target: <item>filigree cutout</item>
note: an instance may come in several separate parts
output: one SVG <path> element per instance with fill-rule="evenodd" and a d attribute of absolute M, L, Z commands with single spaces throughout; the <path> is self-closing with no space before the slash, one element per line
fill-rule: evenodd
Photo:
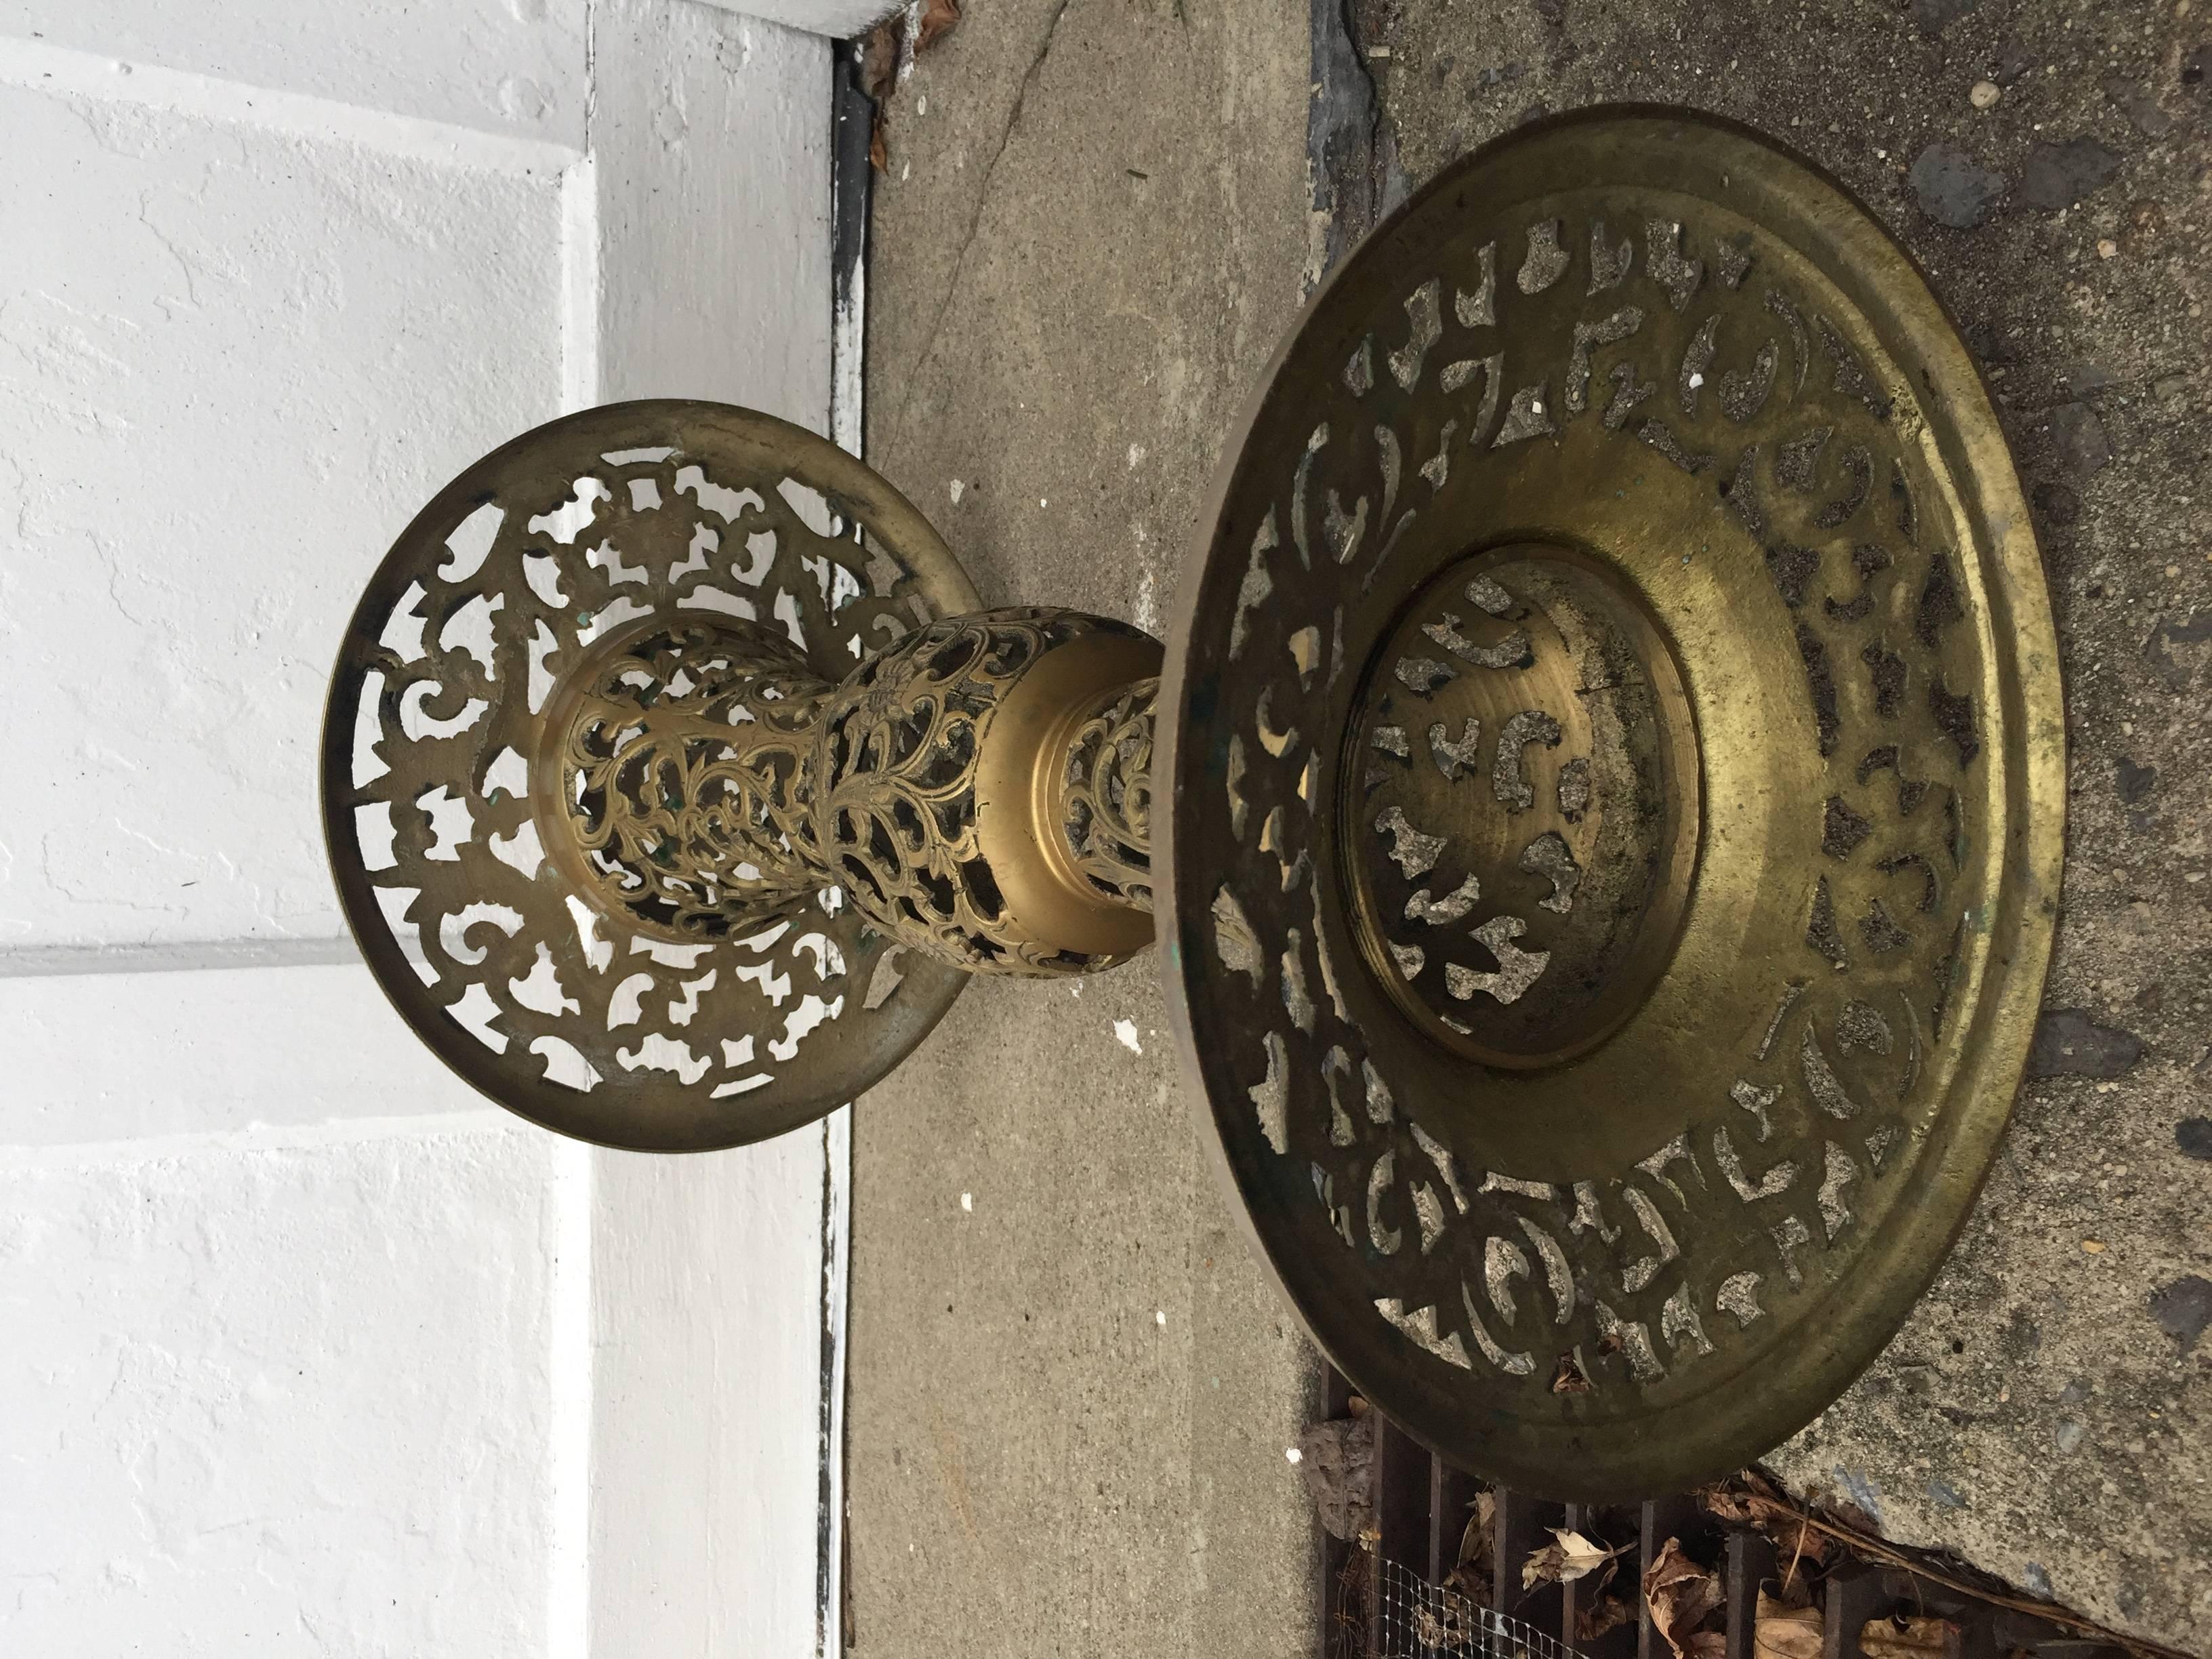
<path fill-rule="evenodd" d="M 1864 1218 L 1892 1201 L 1904 1127 L 1923 1105 L 1921 1046 L 1938 1020 L 1963 896 L 1949 885 L 1954 827 L 1921 810 L 1935 780 L 1977 765 L 1984 740 L 1966 694 L 1975 659 L 1957 550 L 1934 544 L 1902 410 L 1912 393 L 1850 337 L 1830 295 L 1792 289 L 1755 229 L 1650 216 L 1626 241 L 1596 218 L 1540 220 L 1505 238 L 1508 280 L 1495 280 L 1498 244 L 1482 246 L 1478 301 L 1467 249 L 1450 254 L 1455 304 L 1430 310 L 1431 273 L 1413 270 L 1371 325 L 1393 370 L 1304 416 L 1332 435 L 1253 504 L 1297 547 L 1336 547 L 1369 589 L 1421 515 L 1498 485 L 1520 451 L 1595 429 L 1710 497 L 1755 545 L 1774 632 L 1802 690 L 1790 719 L 1823 787 L 1790 810 L 1826 871 L 1795 901 L 1803 959 L 1748 999 L 1741 1079 L 1701 1106 L 1663 1159 L 1553 1184 L 1499 1172 L 1446 1204 L 1432 1170 L 1460 1155 L 1440 1125 L 1330 1109 L 1320 1048 L 1389 1080 L 1394 1056 L 1318 1009 L 1311 1034 L 1282 1021 L 1280 971 L 1263 968 L 1245 1017 L 1271 1029 L 1223 1063 L 1271 1103 L 1269 1144 L 1314 1175 L 1328 1231 L 1363 1255 L 1380 1321 L 1428 1362 L 1540 1396 L 1562 1351 L 1599 1398 L 1659 1388 L 1702 1367 L 1732 1366 L 1869 1233 Z M 1460 677 L 1492 674 L 1529 650 L 1522 634 L 1472 632 L 1464 606 L 1422 613 L 1423 646 L 1385 660 L 1386 710 L 1357 738 L 1358 856 L 1395 866 L 1384 970 L 1408 985 L 1443 981 L 1466 1003 L 1455 1030 L 1479 1028 L 1482 1001 L 1529 995 L 1544 961 L 1521 950 L 1523 919 L 1579 913 L 1590 878 L 1565 838 L 1615 787 L 1577 753 L 1545 754 L 1561 726 L 1542 708 L 1508 711 L 1492 726 L 1448 716 Z M 1240 855 L 1254 823 L 1270 823 L 1272 858 L 1253 873 L 1224 868 L 1264 965 L 1282 948 L 1273 869 L 1312 850 L 1309 745 L 1333 741 L 1344 702 L 1314 685 L 1260 675 L 1223 692 L 1303 737 L 1294 754 L 1239 774 Z M 1509 858 L 1531 885 L 1513 915 L 1448 850 L 1448 824 L 1400 804 L 1419 778 L 1464 790 L 1463 813 L 1557 811 L 1558 831 L 1528 819 Z M 1316 558 L 1310 572 L 1271 565 L 1267 593 L 1236 616 L 1231 651 L 1321 624 L 1344 584 Z M 1376 503 L 1356 548 L 1328 538 L 1330 501 Z M 1524 611 L 1513 592 L 1467 595 L 1501 624 Z M 1553 1293 L 1543 1307 L 1512 1283 L 1532 1271 L 1531 1249 Z M 1406 474 L 1393 457 L 1449 453 L 1449 464 Z"/>

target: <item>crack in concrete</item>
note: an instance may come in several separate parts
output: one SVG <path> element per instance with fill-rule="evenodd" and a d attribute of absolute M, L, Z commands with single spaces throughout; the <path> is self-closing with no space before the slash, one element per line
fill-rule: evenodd
<path fill-rule="evenodd" d="M 936 308 L 921 347 L 908 375 L 896 416 L 884 447 L 887 452 L 905 432 L 912 399 L 924 368 L 933 356 L 949 307 L 961 289 L 969 257 L 978 234 L 997 169 L 1022 118 L 1028 94 L 1051 51 L 1060 23 L 1073 0 L 1056 0 L 1042 39 L 1018 88 L 1005 127 L 985 168 L 969 222 L 956 256 L 952 274 Z"/>

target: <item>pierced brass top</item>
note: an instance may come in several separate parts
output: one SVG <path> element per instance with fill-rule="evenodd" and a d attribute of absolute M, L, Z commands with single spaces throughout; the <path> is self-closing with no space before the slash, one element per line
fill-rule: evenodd
<path fill-rule="evenodd" d="M 1159 644 L 1119 623 L 1058 610 L 983 610 L 933 531 L 878 477 L 818 437 L 741 409 L 665 401 L 613 406 L 551 422 L 470 467 L 404 532 L 369 586 L 340 654 L 324 734 L 325 821 L 343 901 L 372 968 L 401 1012 L 449 1063 L 491 1097 L 551 1128 L 617 1146 L 663 1152 L 729 1146 L 781 1133 L 848 1102 L 911 1051 L 972 973 L 1073 974 L 1111 966 L 1150 943 L 1147 766 Z"/>
<path fill-rule="evenodd" d="M 1668 112 L 1600 112 L 1522 131 L 1444 172 L 1332 276 L 1274 360 L 1226 454 L 1171 635 L 1158 735 L 1174 796 L 1154 833 L 1170 1005 L 1235 1205 L 1316 1338 L 1364 1395 L 1424 1442 L 1520 1489 L 1586 1500 L 1675 1490 L 1759 1456 L 1818 1412 L 1878 1352 L 1945 1255 L 1990 1164 L 2021 1071 L 2050 945 L 2064 804 L 2057 660 L 2039 558 L 2008 452 L 1972 364 L 1921 276 L 1873 219 L 1819 173 L 1741 129 Z"/>
<path fill-rule="evenodd" d="M 753 936 L 800 911 L 824 882 L 801 778 L 821 710 L 832 689 L 786 634 L 735 617 L 690 619 L 653 615 L 594 643 L 556 689 L 544 714 L 529 794 L 539 841 L 568 884 L 611 920 L 680 945 Z"/>

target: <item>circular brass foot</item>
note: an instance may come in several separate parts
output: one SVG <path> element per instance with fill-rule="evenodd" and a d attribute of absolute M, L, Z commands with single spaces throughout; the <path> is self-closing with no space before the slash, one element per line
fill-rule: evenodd
<path fill-rule="evenodd" d="M 863 658 L 977 605 L 974 590 L 927 521 L 865 466 L 814 434 L 750 411 L 672 401 L 614 405 L 557 420 L 498 449 L 456 477 L 404 532 L 371 580 L 342 643 L 327 707 L 322 757 L 324 827 L 344 910 L 372 970 L 404 1018 L 460 1075 L 501 1103 L 562 1133 L 637 1150 L 695 1151 L 759 1140 L 834 1110 L 889 1071 L 927 1035 L 969 977 L 890 935 L 820 871 L 801 776 L 822 708 Z"/>
<path fill-rule="evenodd" d="M 1869 215 L 1812 169 L 1734 127 L 1633 111 L 1527 129 L 1445 172 L 1331 277 L 1273 362 L 1227 456 L 1181 605 L 1162 690 L 1161 930 L 1172 1011 L 1236 1205 L 1315 1336 L 1363 1393 L 1411 1432 L 1469 1468 L 1539 1493 L 1601 1500 L 1674 1490 L 1758 1457 L 1818 1412 L 1879 1350 L 1942 1260 L 1990 1163 L 2023 1063 L 2051 936 L 2064 799 L 2057 654 L 2036 548 L 2003 441 L 1971 362 L 1917 271 Z"/>
<path fill-rule="evenodd" d="M 342 648 L 325 722 L 325 823 L 343 905 L 370 965 L 404 1018 L 455 1069 L 500 1103 L 564 1133 L 643 1151 L 706 1149 L 766 1138 L 836 1109 L 888 1073 L 925 1036 L 971 974 L 1069 975 L 1113 966 L 1151 942 L 1148 764 L 1159 643 L 1119 623 L 1060 610 L 984 610 L 936 533 L 877 475 L 817 436 L 742 409 L 667 401 L 611 406 L 550 423 L 470 467 L 404 533 L 370 584 Z"/>

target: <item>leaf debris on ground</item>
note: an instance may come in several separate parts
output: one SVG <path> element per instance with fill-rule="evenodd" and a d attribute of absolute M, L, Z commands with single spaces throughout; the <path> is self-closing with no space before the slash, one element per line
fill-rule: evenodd
<path fill-rule="evenodd" d="M 1981 1575 L 1888 1542 L 1848 1504 L 1831 1499 L 1820 1514 L 1785 1497 L 1761 1472 L 1747 1469 L 1731 1480 L 1701 1489 L 1698 1495 L 1704 1508 L 1721 1521 L 1758 1528 L 1774 1549 L 1784 1589 L 1781 1607 L 1813 1600 L 1802 1573 L 1831 1569 L 1852 1560 L 1907 1572 L 1927 1583 L 1996 1607 L 2030 1615 L 2094 1642 L 2106 1643 L 2146 1659 L 2191 1659 L 2178 1649 L 2114 1630 L 2046 1599 L 2014 1593 Z M 1872 1620 L 1861 1637 L 1869 1659 L 1943 1659 L 1958 1652 L 1958 1646 L 1926 1645 L 1932 1637 L 1952 1641 L 1940 1631 L 1914 1630 L 1916 1621 Z M 1755 1650 L 1767 1654 L 1760 1641 L 1797 1641 L 1778 1626 L 1762 1638 L 1754 1623 Z M 1778 1648 L 1771 1659 L 1801 1659 L 1796 1653 Z M 1762 1595 L 1760 1620 L 1775 1603 Z"/>
<path fill-rule="evenodd" d="M 1607 1569 L 1595 1588 L 1601 1589 L 1612 1577 L 1612 1565 L 1627 1546 L 1609 1549 L 1576 1531 L 1551 1528 L 1554 1541 L 1531 1553 L 1521 1570 L 1524 1591 L 1541 1583 L 1576 1582 L 1602 1568 Z"/>
<path fill-rule="evenodd" d="M 1576 1640 L 1584 1644 L 1595 1643 L 1611 1631 L 1632 1620 L 1636 1614 L 1628 1601 L 1619 1594 L 1599 1595 L 1587 1605 L 1577 1607 L 1576 1617 Z"/>
<path fill-rule="evenodd" d="M 1868 1620 L 1861 1632 L 1860 1644 L 1864 1659 L 1958 1659 L 1961 1645 L 1960 1626 L 1948 1620 L 1934 1617 L 1913 1617 L 1899 1621 L 1887 1617 Z"/>
<path fill-rule="evenodd" d="M 1758 1596 L 1753 1626 L 1753 1659 L 1821 1659 L 1823 1649 L 1823 1621 L 1820 1609 L 1809 1604 L 1791 1607 L 1784 1601 L 1768 1595 L 1762 1588 Z"/>
<path fill-rule="evenodd" d="M 915 58 L 932 50 L 963 21 L 958 0 L 922 0 L 910 43 L 907 33 L 909 10 L 896 11 L 860 40 L 859 78 L 860 88 L 875 105 L 869 148 L 870 163 L 878 173 L 888 171 L 887 107 Z"/>
<path fill-rule="evenodd" d="M 1685 1555 L 1677 1539 L 1669 1536 L 1644 1572 L 1641 1589 L 1654 1626 L 1679 1659 L 1722 1659 L 1727 1644 L 1724 1632 L 1701 1629 L 1725 1601 L 1719 1576 Z"/>
<path fill-rule="evenodd" d="M 1480 1607 L 1491 1605 L 1494 1577 L 1496 1497 L 1493 1492 L 1484 1490 L 1469 1506 L 1469 1518 L 1462 1534 L 1455 1565 L 1446 1577 L 1443 1588 L 1462 1595 Z"/>
<path fill-rule="evenodd" d="M 916 31 L 915 51 L 917 54 L 929 51 L 960 22 L 962 13 L 957 0 L 926 0 Z"/>

